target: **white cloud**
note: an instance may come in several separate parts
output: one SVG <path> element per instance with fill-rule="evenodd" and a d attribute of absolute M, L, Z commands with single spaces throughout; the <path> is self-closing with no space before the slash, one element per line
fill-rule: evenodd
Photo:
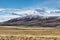
<path fill-rule="evenodd" d="M 1 15 L 0 18 L 0 22 L 2 22 L 15 18 L 19 17 L 21 16 L 11 15 Z"/>
<path fill-rule="evenodd" d="M 7 9 L 0 8 L 0 11 L 6 10 Z"/>
<path fill-rule="evenodd" d="M 40 12 L 38 12 L 34 9 L 20 10 L 22 9 L 7 9 L 1 8 L 0 11 L 0 22 L 6 21 L 11 19 L 24 16 L 29 15 L 33 15 L 46 16 L 60 16 L 60 13 L 54 12 L 56 11 L 60 11 L 60 10 L 56 9 L 50 9 L 44 8 L 46 9 L 41 8 L 46 11 L 43 12 L 42 10 L 42 12 L 40 11 L 42 9 L 38 8 L 39 9 L 41 9 L 39 10 Z"/>

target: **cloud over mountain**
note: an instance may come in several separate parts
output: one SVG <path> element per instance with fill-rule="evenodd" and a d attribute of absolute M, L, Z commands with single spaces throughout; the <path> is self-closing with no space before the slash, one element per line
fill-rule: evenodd
<path fill-rule="evenodd" d="M 14 18 L 26 16 L 32 15 L 33 16 L 37 16 L 35 15 L 47 17 L 48 16 L 60 16 L 60 10 L 58 9 L 46 9 L 40 8 L 32 9 L 28 9 L 24 10 L 23 8 L 23 10 L 19 9 L 10 9 L 6 8 L 8 9 L 0 8 L 0 22 L 6 21 Z"/>

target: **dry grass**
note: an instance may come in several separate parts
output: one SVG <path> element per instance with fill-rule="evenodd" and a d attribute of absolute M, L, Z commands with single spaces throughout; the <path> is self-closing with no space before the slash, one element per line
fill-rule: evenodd
<path fill-rule="evenodd" d="M 27 28 L 22 27 L 18 28 L 20 27 L 15 27 L 15 28 L 11 26 L 12 27 L 6 26 L 2 27 L 4 26 L 0 26 L 0 40 L 60 40 L 60 29 L 56 28 L 41 28 L 43 27 L 39 28 L 33 27 L 31 28 L 29 27 Z"/>

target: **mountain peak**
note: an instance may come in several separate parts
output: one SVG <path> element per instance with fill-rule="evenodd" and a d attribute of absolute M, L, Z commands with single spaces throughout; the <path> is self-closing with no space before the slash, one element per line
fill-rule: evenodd
<path fill-rule="evenodd" d="M 37 8 L 33 9 L 28 9 L 24 10 L 16 9 L 5 9 L 0 11 L 0 22 L 6 21 L 14 18 L 20 17 L 31 16 L 31 15 L 35 17 L 36 16 L 42 16 L 46 17 L 53 16 L 60 16 L 60 10 L 56 9 L 48 9 L 40 8 Z M 3 20 L 2 21 L 2 19 L 3 19 Z"/>

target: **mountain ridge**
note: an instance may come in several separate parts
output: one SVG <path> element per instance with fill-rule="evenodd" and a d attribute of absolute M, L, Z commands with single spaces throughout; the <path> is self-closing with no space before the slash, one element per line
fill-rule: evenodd
<path fill-rule="evenodd" d="M 39 27 L 37 26 L 42 27 L 55 27 L 60 26 L 60 16 L 52 16 L 48 17 L 40 16 L 33 17 L 35 16 L 27 16 L 23 17 L 15 18 L 4 22 L 0 25 L 4 26 L 8 25 L 9 26 L 36 26 Z"/>
<path fill-rule="evenodd" d="M 60 10 L 48 10 L 48 11 L 45 9 L 35 9 L 31 10 L 27 10 L 21 11 L 11 12 L 10 16 L 11 14 L 13 18 L 11 19 L 0 23 L 1 26 L 36 26 L 49 27 L 53 27 L 60 26 L 60 16 L 59 16 L 55 14 L 59 14 L 60 12 Z M 8 18 L 10 18 L 9 16 Z M 54 14 L 54 15 L 53 16 L 53 14 Z M 13 15 L 14 15 L 14 16 L 13 17 Z M 15 16 L 16 16 L 16 17 L 15 18 Z M 18 16 L 20 17 L 17 17 Z"/>

